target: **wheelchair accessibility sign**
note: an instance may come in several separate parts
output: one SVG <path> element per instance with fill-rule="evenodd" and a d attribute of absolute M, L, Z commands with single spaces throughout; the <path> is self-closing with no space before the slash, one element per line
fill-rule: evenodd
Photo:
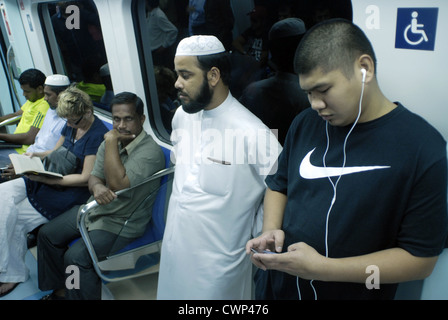
<path fill-rule="evenodd" d="M 397 23 L 395 45 L 396 48 L 434 51 L 438 13 L 438 8 L 397 8 Z"/>

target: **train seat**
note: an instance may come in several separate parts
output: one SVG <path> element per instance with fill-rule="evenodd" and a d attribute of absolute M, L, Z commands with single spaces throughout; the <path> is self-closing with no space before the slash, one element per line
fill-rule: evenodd
<path fill-rule="evenodd" d="M 111 107 L 109 105 L 101 104 L 103 103 L 93 102 L 94 107 L 110 112 L 111 112 Z"/>
<path fill-rule="evenodd" d="M 152 217 L 147 226 L 145 233 L 139 238 L 135 240 L 124 248 L 116 251 L 112 247 L 111 254 L 105 259 L 100 261 L 97 256 L 91 243 L 85 223 L 85 219 L 88 213 L 98 205 L 95 200 L 89 203 L 80 211 L 79 226 L 82 238 L 85 242 L 97 273 L 103 281 L 112 282 L 138 277 L 144 275 L 153 273 L 158 271 L 158 264 L 160 257 L 161 243 L 164 231 L 166 218 L 166 212 L 174 171 L 174 166 L 170 166 L 170 151 L 162 147 L 165 157 L 165 162 L 166 168 L 156 173 L 137 186 L 123 190 L 117 192 L 118 197 L 131 190 L 137 187 L 142 187 L 149 182 L 155 179 L 161 179 L 160 186 L 157 190 L 147 196 L 138 207 L 135 211 L 144 210 L 149 210 L 148 206 L 155 197 L 152 209 Z M 125 222 L 123 228 L 127 227 Z"/>

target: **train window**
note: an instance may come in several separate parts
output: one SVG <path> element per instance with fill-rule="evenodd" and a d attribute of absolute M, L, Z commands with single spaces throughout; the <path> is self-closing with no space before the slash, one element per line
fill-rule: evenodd
<path fill-rule="evenodd" d="M 290 1 L 270 1 L 269 6 L 260 11 L 260 7 L 266 1 L 239 0 L 207 1 L 204 10 L 204 25 L 199 27 L 189 23 L 189 14 L 192 10 L 188 0 L 132 0 L 132 10 L 141 65 L 150 122 L 154 132 L 163 141 L 169 143 L 171 128 L 171 120 L 175 111 L 180 104 L 174 86 L 176 77 L 173 64 L 175 51 L 177 45 L 181 39 L 192 34 L 213 34 L 221 40 L 229 51 L 233 51 L 231 55 L 232 71 L 230 83 L 230 88 L 233 96 L 239 99 L 246 86 L 254 81 L 261 80 L 270 76 L 275 72 L 275 65 L 254 61 L 249 57 L 241 55 L 235 43 L 239 36 L 246 31 L 251 34 L 249 28 L 253 28 L 251 18 L 263 19 L 262 30 L 267 32 L 272 24 L 282 18 L 284 9 L 288 9 L 287 15 L 301 18 L 309 27 L 322 20 L 337 17 L 352 19 L 352 9 L 350 0 L 323 0 L 316 3 L 307 1 L 296 5 L 285 6 Z M 258 9 L 252 11 L 253 3 Z M 253 45 L 257 44 L 254 38 Z"/>
<path fill-rule="evenodd" d="M 184 24 L 189 22 L 184 18 L 186 6 L 181 5 L 180 2 L 168 1 L 140 0 L 134 0 L 132 6 L 133 14 L 137 32 L 137 41 L 139 48 L 143 79 L 144 79 L 149 117 L 152 128 L 160 140 L 169 143 L 171 130 L 171 121 L 175 111 L 179 104 L 177 97 L 177 93 L 174 84 L 176 80 L 176 75 L 174 71 L 174 56 L 177 45 L 183 35 Z"/>
<path fill-rule="evenodd" d="M 91 97 L 96 107 L 110 111 L 109 104 L 113 90 L 110 77 L 100 23 L 97 10 L 93 0 L 78 0 L 76 1 L 58 1 L 39 4 L 39 12 L 42 23 L 53 67 L 56 73 L 65 74 L 81 89 L 87 92 Z"/>

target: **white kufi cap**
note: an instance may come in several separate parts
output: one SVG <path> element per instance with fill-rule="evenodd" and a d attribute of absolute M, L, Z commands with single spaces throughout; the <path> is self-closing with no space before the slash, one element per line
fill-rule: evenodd
<path fill-rule="evenodd" d="M 182 39 L 177 47 L 176 56 L 198 56 L 215 54 L 225 52 L 225 49 L 223 45 L 215 36 L 207 35 L 197 35 Z"/>
<path fill-rule="evenodd" d="M 46 78 L 45 85 L 56 86 L 68 86 L 70 85 L 70 81 L 68 77 L 64 75 L 54 74 L 56 75 L 51 75 Z"/>

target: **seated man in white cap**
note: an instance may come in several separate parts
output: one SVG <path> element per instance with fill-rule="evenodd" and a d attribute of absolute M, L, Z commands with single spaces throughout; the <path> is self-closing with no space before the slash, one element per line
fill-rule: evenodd
<path fill-rule="evenodd" d="M 67 89 L 70 84 L 69 78 L 64 75 L 55 74 L 47 77 L 44 84 L 44 98 L 50 107 L 45 116 L 42 126 L 34 139 L 34 143 L 27 148 L 25 154 L 33 155 L 37 155 L 40 153 L 50 152 L 54 147 L 61 136 L 61 130 L 65 124 L 65 120 L 59 117 L 56 112 L 59 94 L 66 89 Z M 10 179 L 15 177 L 14 169 L 11 164 L 5 169 L 2 175 L 2 179 Z"/>
<path fill-rule="evenodd" d="M 44 97 L 50 106 L 45 117 L 44 122 L 35 140 L 35 143 L 27 149 L 26 153 L 46 152 L 53 149 L 61 135 L 61 131 L 66 121 L 58 116 L 56 110 L 57 107 L 59 94 L 70 86 L 70 81 L 68 77 L 64 75 L 55 74 L 47 77 L 44 87 Z"/>
<path fill-rule="evenodd" d="M 192 36 L 179 42 L 174 62 L 178 77 L 175 85 L 183 107 L 177 109 L 172 122 L 173 129 L 171 138 L 176 167 L 163 242 L 158 283 L 158 299 L 251 299 L 252 268 L 245 254 L 245 242 L 252 234 L 265 190 L 264 179 L 271 171 L 282 148 L 268 128 L 233 97 L 229 90 L 230 66 L 229 58 L 221 42 L 215 36 Z"/>
<path fill-rule="evenodd" d="M 0 167 L 2 168 L 6 166 L 10 163 L 9 154 L 14 153 L 24 154 L 29 145 L 33 144 L 35 138 L 43 123 L 43 120 L 49 108 L 48 104 L 44 99 L 44 83 L 46 79 L 44 74 L 40 71 L 36 69 L 28 69 L 21 74 L 19 78 L 19 82 L 24 95 L 27 100 L 17 112 L 0 117 L 0 122 L 10 119 L 16 116 L 22 116 L 14 132 L 15 133 L 0 133 L 0 141 L 4 141 L 0 145 Z"/>

